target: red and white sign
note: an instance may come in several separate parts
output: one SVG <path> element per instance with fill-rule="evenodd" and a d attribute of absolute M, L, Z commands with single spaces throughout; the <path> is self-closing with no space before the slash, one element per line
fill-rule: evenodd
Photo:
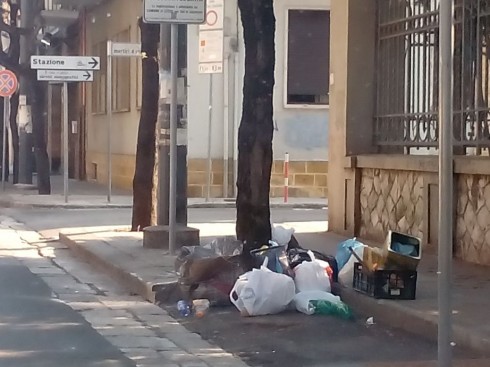
<path fill-rule="evenodd" d="M 200 25 L 199 27 L 201 31 L 212 30 L 218 30 L 223 29 L 224 23 L 224 0 L 208 0 L 207 5 L 206 20 L 204 24 Z"/>
<path fill-rule="evenodd" d="M 18 87 L 18 81 L 16 76 L 12 71 L 8 70 L 1 70 L 0 73 L 0 97 L 10 97 L 17 91 Z"/>
<path fill-rule="evenodd" d="M 224 43 L 224 34 L 223 30 L 224 20 L 224 0 L 207 0 L 207 7 L 206 20 L 205 24 L 199 26 L 199 73 L 203 74 L 208 73 L 223 73 Z"/>

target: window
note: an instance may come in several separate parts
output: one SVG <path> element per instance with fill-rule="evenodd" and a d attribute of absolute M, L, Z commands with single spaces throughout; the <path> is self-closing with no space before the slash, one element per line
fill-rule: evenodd
<path fill-rule="evenodd" d="M 131 76 L 131 57 L 112 57 L 112 110 L 116 112 L 125 112 L 130 111 L 130 104 L 131 98 L 130 94 Z M 117 42 L 126 43 L 130 42 L 130 30 L 128 29 L 117 34 L 113 38 L 113 42 Z"/>
<path fill-rule="evenodd" d="M 329 105 L 329 71 L 330 11 L 322 10 L 307 10 L 289 9 L 288 15 L 287 57 L 286 105 Z"/>
<path fill-rule="evenodd" d="M 94 80 L 91 84 L 92 98 L 92 113 L 97 114 L 102 114 L 106 112 L 106 88 L 107 66 L 107 41 L 103 41 L 94 45 L 92 50 L 92 54 L 100 57 L 100 71 L 94 71 Z"/>

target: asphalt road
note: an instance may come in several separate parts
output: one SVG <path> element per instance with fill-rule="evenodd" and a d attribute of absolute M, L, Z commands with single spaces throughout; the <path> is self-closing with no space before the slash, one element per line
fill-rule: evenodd
<path fill-rule="evenodd" d="M 387 328 L 376 324 L 368 327 L 363 319 L 348 321 L 328 316 L 308 316 L 295 312 L 263 317 L 244 318 L 232 307 L 219 309 L 213 309 L 203 318 L 180 318 L 185 326 L 228 351 L 238 355 L 251 366 L 276 367 L 361 367 L 368 363 L 373 366 L 381 365 L 395 367 L 401 362 L 405 366 L 410 366 L 409 362 L 432 361 L 437 359 L 437 343 L 413 336 L 404 332 Z M 474 358 L 473 353 L 456 349 L 455 354 L 456 358 Z M 166 308 L 175 318 L 180 317 L 172 305 Z"/>
<path fill-rule="evenodd" d="M 0 257 L 0 367 L 124 367 L 135 366 L 135 364 L 97 332 L 75 311 L 53 297 L 51 289 L 37 276 L 32 273 L 16 259 L 9 257 Z"/>

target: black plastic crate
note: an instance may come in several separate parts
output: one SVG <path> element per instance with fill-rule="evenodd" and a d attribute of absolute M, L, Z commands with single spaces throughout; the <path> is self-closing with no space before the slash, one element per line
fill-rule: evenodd
<path fill-rule="evenodd" d="M 410 300 L 415 299 L 416 294 L 417 272 L 410 270 L 378 270 L 372 273 L 364 273 L 362 270 L 362 263 L 355 263 L 353 281 L 353 288 L 358 291 L 378 299 L 387 299 Z"/>

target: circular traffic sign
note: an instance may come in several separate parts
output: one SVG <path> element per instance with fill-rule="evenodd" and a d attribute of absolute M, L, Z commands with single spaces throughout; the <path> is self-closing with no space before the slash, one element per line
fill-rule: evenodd
<path fill-rule="evenodd" d="M 18 86 L 18 81 L 16 76 L 12 71 L 8 70 L 3 70 L 1 71 L 0 72 L 0 97 L 9 97 L 13 95 L 17 90 Z"/>
<path fill-rule="evenodd" d="M 213 10 L 209 10 L 206 15 L 206 24 L 209 26 L 215 26 L 218 20 L 218 16 L 217 12 Z"/>

